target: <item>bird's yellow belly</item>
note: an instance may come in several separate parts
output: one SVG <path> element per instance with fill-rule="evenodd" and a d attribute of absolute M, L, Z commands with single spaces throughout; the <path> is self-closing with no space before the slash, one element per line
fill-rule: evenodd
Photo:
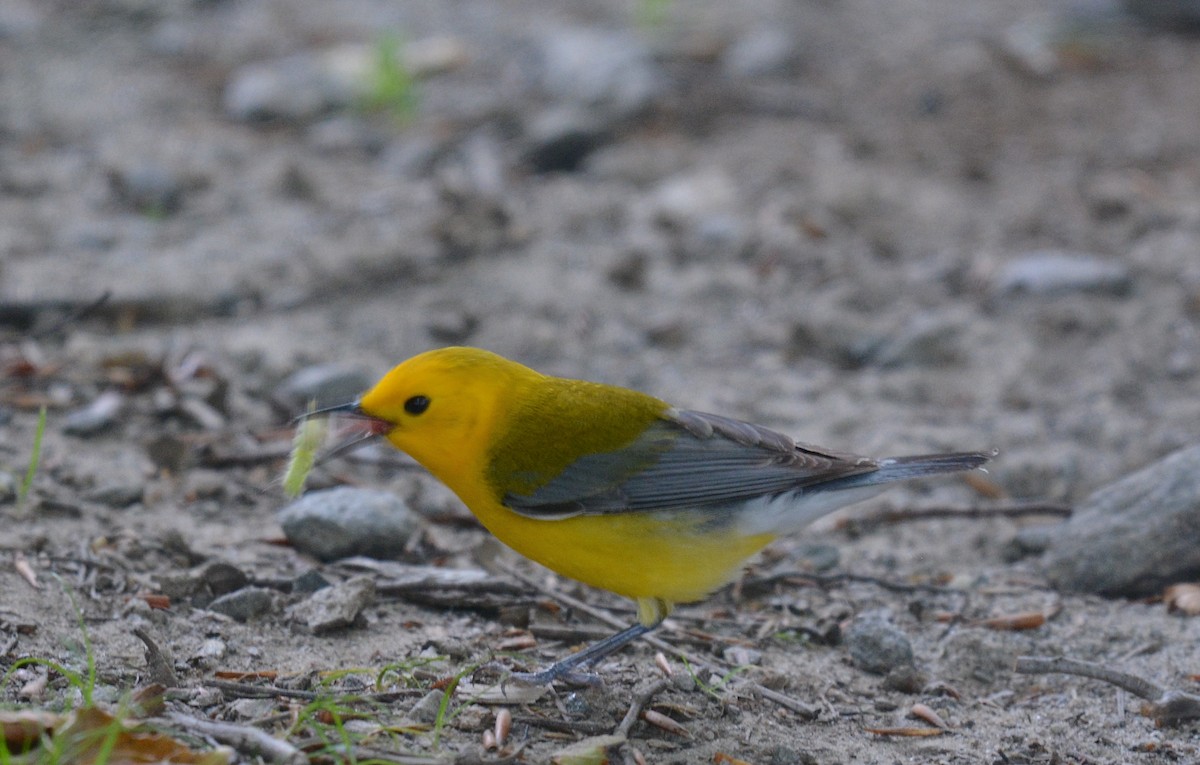
<path fill-rule="evenodd" d="M 773 539 L 772 534 L 738 535 L 735 524 L 705 524 L 706 516 L 699 511 L 637 512 L 582 516 L 559 520 L 538 520 L 519 515 L 499 505 L 475 514 L 494 535 L 516 551 L 569 578 L 634 599 L 659 599 L 674 603 L 697 601 L 738 576 L 745 561 Z"/>

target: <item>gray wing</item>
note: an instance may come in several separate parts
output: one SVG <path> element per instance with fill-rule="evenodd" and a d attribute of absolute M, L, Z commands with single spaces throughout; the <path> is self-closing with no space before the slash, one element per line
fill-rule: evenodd
<path fill-rule="evenodd" d="M 719 504 L 789 491 L 877 470 L 875 460 L 798 444 L 783 434 L 737 420 L 699 412 L 671 409 L 631 445 L 619 451 L 589 455 L 573 462 L 558 476 L 529 495 L 507 494 L 503 504 L 521 514 L 542 519 L 557 519 L 578 515 L 663 510 Z"/>

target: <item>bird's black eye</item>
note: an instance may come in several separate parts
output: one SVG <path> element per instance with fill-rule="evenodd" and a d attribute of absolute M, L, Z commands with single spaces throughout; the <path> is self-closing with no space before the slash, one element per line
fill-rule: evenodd
<path fill-rule="evenodd" d="M 407 399 L 404 404 L 404 410 L 411 415 L 419 415 L 426 411 L 430 403 L 430 399 L 426 396 L 422 395 L 416 395 Z"/>

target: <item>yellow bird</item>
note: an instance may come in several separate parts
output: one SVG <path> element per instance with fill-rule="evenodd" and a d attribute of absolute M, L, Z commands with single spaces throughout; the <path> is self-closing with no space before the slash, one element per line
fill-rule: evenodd
<path fill-rule="evenodd" d="M 838 508 L 874 495 L 888 482 L 980 467 L 995 453 L 972 452 L 877 459 L 802 444 L 773 430 L 722 416 L 680 409 L 649 395 L 616 386 L 548 376 L 490 352 L 474 348 L 450 347 L 419 354 L 395 367 L 357 401 L 322 411 L 347 413 L 362 419 L 361 439 L 383 436 L 448 486 L 491 533 L 519 553 L 563 575 L 630 598 L 637 602 L 638 623 L 543 670 L 517 677 L 539 684 L 570 676 L 656 627 L 677 604 L 700 600 L 737 577 L 745 561 L 778 536 L 789 533 Z"/>

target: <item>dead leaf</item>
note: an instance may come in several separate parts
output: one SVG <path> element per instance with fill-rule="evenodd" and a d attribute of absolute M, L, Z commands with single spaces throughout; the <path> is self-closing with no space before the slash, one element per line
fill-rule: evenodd
<path fill-rule="evenodd" d="M 1046 621 L 1046 614 L 1040 611 L 1034 612 L 1025 612 L 994 617 L 980 621 L 976 624 L 990 629 L 1004 631 L 1020 631 L 1036 629 L 1044 625 Z"/>
<path fill-rule="evenodd" d="M 950 729 L 946 722 L 930 707 L 922 703 L 914 703 L 909 712 L 909 716 L 922 720 L 942 729 Z"/>
<path fill-rule="evenodd" d="M 626 743 L 626 737 L 622 735 L 603 735 L 584 739 L 561 750 L 552 756 L 551 761 L 555 765 L 607 765 L 612 761 L 611 756 L 617 748 Z"/>
<path fill-rule="evenodd" d="M 1195 616 L 1200 615 L 1200 584 L 1189 583 L 1172 585 L 1165 590 L 1164 597 L 1169 613 L 1179 613 L 1185 616 Z"/>
<path fill-rule="evenodd" d="M 169 597 L 165 595 L 148 593 L 144 593 L 139 596 L 151 609 L 158 610 L 168 610 L 171 606 L 171 602 Z"/>
<path fill-rule="evenodd" d="M 980 496 L 989 499 L 999 500 L 1008 498 L 1008 492 L 1000 485 L 985 474 L 979 471 L 972 471 L 961 475 L 961 479 L 965 483 Z"/>
<path fill-rule="evenodd" d="M 659 712 L 648 709 L 642 712 L 641 717 L 646 722 L 659 728 L 683 737 L 691 738 L 691 735 L 685 727 L 673 719 Z"/>
<path fill-rule="evenodd" d="M 714 754 L 713 761 L 716 765 L 750 765 L 750 763 L 741 759 L 733 757 L 723 752 L 718 752 Z"/>
<path fill-rule="evenodd" d="M 196 751 L 165 734 L 132 730 L 121 721 L 101 709 L 90 707 L 77 710 L 65 716 L 39 712 L 0 713 L 0 722 L 8 751 L 30 751 L 49 736 L 57 761 L 81 765 L 95 765 L 102 758 L 106 765 L 229 765 L 229 750 Z"/>
<path fill-rule="evenodd" d="M 23 553 L 17 552 L 14 557 L 14 566 L 18 573 L 35 589 L 40 589 L 40 585 L 35 571 Z"/>
<path fill-rule="evenodd" d="M 12 753 L 25 752 L 37 744 L 43 734 L 48 732 L 61 723 L 63 716 L 39 710 L 7 711 L 0 711 L 0 728 L 7 751 Z"/>

